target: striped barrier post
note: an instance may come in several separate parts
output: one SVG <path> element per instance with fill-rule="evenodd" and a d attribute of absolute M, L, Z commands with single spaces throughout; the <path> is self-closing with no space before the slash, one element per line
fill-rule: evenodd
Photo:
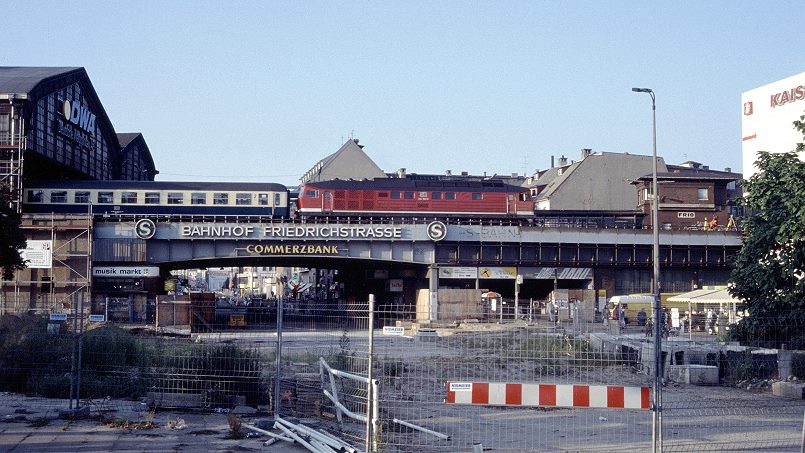
<path fill-rule="evenodd" d="M 605 385 L 555 384 L 483 382 L 447 382 L 446 404 L 500 406 L 541 407 L 592 408 L 614 408 L 650 410 L 650 387 L 609 386 Z"/>

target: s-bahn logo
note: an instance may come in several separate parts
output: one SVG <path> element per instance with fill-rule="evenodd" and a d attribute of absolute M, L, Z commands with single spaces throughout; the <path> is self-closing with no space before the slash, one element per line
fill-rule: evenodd
<path fill-rule="evenodd" d="M 135 233 L 140 239 L 146 240 L 151 238 L 155 235 L 156 229 L 155 223 L 149 219 L 141 219 L 136 222 L 134 227 Z"/>
<path fill-rule="evenodd" d="M 427 227 L 427 235 L 430 239 L 434 241 L 438 241 L 442 240 L 446 237 L 447 233 L 447 228 L 446 224 L 440 221 L 434 221 L 429 223 Z"/>

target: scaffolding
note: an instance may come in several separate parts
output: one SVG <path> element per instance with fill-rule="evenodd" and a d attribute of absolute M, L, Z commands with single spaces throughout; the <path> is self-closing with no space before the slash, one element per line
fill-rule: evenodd
<path fill-rule="evenodd" d="M 9 103 L 5 105 L 0 105 L 0 183 L 9 187 L 14 195 L 13 200 L 13 206 L 17 212 L 21 212 L 21 204 L 23 164 L 24 151 L 26 147 L 22 111 L 22 106 L 14 103 L 14 96 L 8 96 Z"/>
<path fill-rule="evenodd" d="M 21 227 L 29 240 L 49 240 L 51 245 L 52 263 L 49 267 L 30 268 L 16 271 L 14 281 L 2 281 L 2 300 L 0 304 L 0 314 L 15 313 L 47 314 L 72 312 L 78 300 L 90 300 L 92 284 L 92 267 L 93 223 L 92 206 L 88 205 L 87 215 L 24 214 Z"/>

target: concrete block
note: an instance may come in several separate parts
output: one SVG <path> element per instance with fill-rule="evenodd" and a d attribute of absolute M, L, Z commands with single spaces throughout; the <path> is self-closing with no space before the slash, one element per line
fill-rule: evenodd
<path fill-rule="evenodd" d="M 805 399 L 805 384 L 789 382 L 780 381 L 772 383 L 772 391 L 775 396 L 781 396 L 796 399 Z"/>
<path fill-rule="evenodd" d="M 148 392 L 146 400 L 149 407 L 156 408 L 200 408 L 204 406 L 204 394 L 198 393 L 178 393 L 156 392 Z"/>
<path fill-rule="evenodd" d="M 419 328 L 415 335 L 416 340 L 421 341 L 430 341 L 430 342 L 438 340 L 438 335 L 435 329 L 429 328 Z"/>
<path fill-rule="evenodd" d="M 682 383 L 696 385 L 717 385 L 719 382 L 719 372 L 718 367 L 714 366 L 700 365 L 694 365 L 689 364 L 685 365 L 666 365 L 666 377 L 670 380 Z"/>

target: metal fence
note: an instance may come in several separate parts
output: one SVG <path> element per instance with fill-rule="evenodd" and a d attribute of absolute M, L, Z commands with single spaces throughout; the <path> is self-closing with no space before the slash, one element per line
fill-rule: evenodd
<path fill-rule="evenodd" d="M 368 303 L 285 301 L 279 321 L 276 304 L 247 312 L 243 319 L 233 312 L 191 330 L 190 326 L 148 327 L 75 322 L 54 322 L 31 316 L 5 315 L 0 318 L 0 382 L 4 391 L 38 396 L 38 404 L 51 404 L 55 412 L 69 407 L 96 410 L 129 407 L 225 412 L 237 406 L 251 406 L 254 418 L 273 416 L 311 426 L 360 450 L 392 452 L 425 451 L 651 451 L 652 444 L 653 340 L 639 325 L 622 326 L 598 321 L 551 320 L 536 312 L 530 319 L 498 321 L 480 313 L 463 313 L 451 320 L 417 323 L 411 310 L 380 304 L 370 313 Z M 707 331 L 686 332 L 663 339 L 662 451 L 800 451 L 804 405 L 800 380 L 805 370 L 805 355 L 786 349 L 772 349 L 760 340 L 748 347 L 726 342 L 723 330 L 710 335 Z M 799 390 L 799 398 L 773 395 L 771 385 L 792 396 Z M 296 432 L 303 440 L 312 436 Z"/>

